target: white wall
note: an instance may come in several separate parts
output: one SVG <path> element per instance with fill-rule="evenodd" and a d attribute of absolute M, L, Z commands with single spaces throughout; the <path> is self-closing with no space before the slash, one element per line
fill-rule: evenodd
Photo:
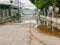
<path fill-rule="evenodd" d="M 11 1 L 13 1 L 12 5 L 10 2 L 11 0 L 5 0 L 0 0 L 0 4 L 6 4 L 10 5 L 18 6 L 18 0 L 13 0 Z"/>

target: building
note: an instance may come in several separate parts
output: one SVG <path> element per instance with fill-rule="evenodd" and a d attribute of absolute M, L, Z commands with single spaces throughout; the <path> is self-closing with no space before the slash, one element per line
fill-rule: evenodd
<path fill-rule="evenodd" d="M 6 17 L 13 16 L 15 12 L 18 12 L 19 8 L 19 0 L 0 0 L 0 18 Z"/>

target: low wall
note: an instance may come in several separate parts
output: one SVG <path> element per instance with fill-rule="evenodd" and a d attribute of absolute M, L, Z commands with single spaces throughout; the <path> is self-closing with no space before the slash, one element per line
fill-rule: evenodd
<path fill-rule="evenodd" d="M 45 16 L 41 15 L 40 17 L 42 18 L 39 18 L 43 21 L 49 22 L 48 23 L 49 25 L 49 23 L 53 22 L 52 25 L 53 26 L 56 28 L 58 28 L 60 31 L 60 19 L 59 19 L 52 17 L 52 18 L 48 16 Z M 52 24 L 50 24 L 50 25 L 51 25 Z"/>

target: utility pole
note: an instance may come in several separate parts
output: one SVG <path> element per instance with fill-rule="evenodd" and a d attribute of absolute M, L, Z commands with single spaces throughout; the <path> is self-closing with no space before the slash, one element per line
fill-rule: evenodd
<path fill-rule="evenodd" d="M 20 11 L 19 12 L 20 7 L 20 3 L 19 2 L 21 1 L 18 0 L 18 15 Z"/>
<path fill-rule="evenodd" d="M 13 0 L 10 0 L 11 5 L 11 9 L 13 9 Z M 11 11 L 11 16 L 13 16 L 12 12 Z"/>
<path fill-rule="evenodd" d="M 53 7 L 52 18 L 52 20 L 54 16 L 55 18 L 55 12 L 56 4 L 56 0 L 53 0 Z M 53 20 L 52 23 L 52 32 L 54 27 L 53 26 Z"/>
<path fill-rule="evenodd" d="M 55 14 L 56 3 L 56 0 L 53 0 L 53 10 Z"/>

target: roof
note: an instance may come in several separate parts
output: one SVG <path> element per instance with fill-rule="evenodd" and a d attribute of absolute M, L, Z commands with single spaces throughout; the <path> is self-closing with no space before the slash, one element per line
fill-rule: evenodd
<path fill-rule="evenodd" d="M 16 4 L 16 1 L 12 0 L 13 1 L 15 1 L 12 3 L 10 2 L 11 0 L 0 0 L 0 4 L 12 5 L 17 6 L 18 6 L 18 1 Z"/>
<path fill-rule="evenodd" d="M 18 9 L 18 7 L 13 5 L 4 4 L 0 4 L 0 8 L 3 9 L 11 8 Z"/>

